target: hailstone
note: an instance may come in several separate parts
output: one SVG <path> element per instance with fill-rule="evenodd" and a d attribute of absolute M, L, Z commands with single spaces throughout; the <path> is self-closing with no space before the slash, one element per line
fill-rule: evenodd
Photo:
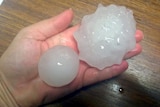
<path fill-rule="evenodd" d="M 54 47 L 45 52 L 40 59 L 38 66 L 39 75 L 42 80 L 46 83 L 51 86 L 58 87 L 60 87 L 69 84 L 76 76 L 78 72 L 79 66 L 79 59 L 77 53 L 75 52 L 70 48 L 66 46 L 58 45 Z"/>
<path fill-rule="evenodd" d="M 95 13 L 88 15 L 84 16 L 82 20 L 80 28 L 74 33 L 74 37 L 77 43 L 79 51 L 79 58 L 89 64 L 90 66 L 95 67 L 101 70 L 105 68 L 106 67 L 111 66 L 115 64 L 119 64 L 121 63 L 124 56 L 127 52 L 135 48 L 136 40 L 135 41 L 136 24 L 135 20 L 133 16 L 133 12 L 129 9 L 123 6 L 110 5 L 105 7 L 102 5 L 100 3 Z"/>

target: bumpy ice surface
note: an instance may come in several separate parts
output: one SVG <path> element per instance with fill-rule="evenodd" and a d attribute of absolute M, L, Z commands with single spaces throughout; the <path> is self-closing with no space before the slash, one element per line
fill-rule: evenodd
<path fill-rule="evenodd" d="M 94 14 L 87 15 L 83 17 L 80 28 L 75 32 L 74 37 L 77 42 L 78 47 L 79 51 L 79 55 L 80 59 L 84 61 L 90 65 L 97 68 L 101 70 L 105 68 L 114 64 L 120 64 L 125 54 L 129 51 L 133 49 L 134 49 L 136 43 L 135 38 L 136 27 L 136 23 L 133 16 L 133 12 L 130 10 L 122 6 L 110 5 L 106 7 L 100 4 Z"/>
<path fill-rule="evenodd" d="M 50 49 L 46 52 L 44 53 L 40 59 L 38 66 L 39 75 L 41 79 L 49 85 L 53 86 L 58 87 L 66 85 L 72 81 L 76 77 L 79 67 L 79 61 L 78 56 L 71 48 L 64 46 L 59 45 Z"/>

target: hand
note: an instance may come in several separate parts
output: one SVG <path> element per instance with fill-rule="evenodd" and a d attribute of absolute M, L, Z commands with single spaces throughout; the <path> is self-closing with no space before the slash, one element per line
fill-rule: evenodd
<path fill-rule="evenodd" d="M 115 65 L 107 68 L 99 72 L 96 68 L 91 67 L 84 62 L 80 61 L 80 68 L 77 76 L 75 80 L 71 83 L 66 86 L 58 88 L 54 87 L 51 87 L 46 84 L 39 78 L 38 71 L 37 67 L 39 59 L 43 53 L 53 46 L 58 45 L 63 45 L 68 46 L 72 48 L 77 52 L 77 48 L 76 43 L 73 37 L 73 32 L 79 27 L 78 25 L 70 28 L 67 28 L 71 22 L 73 17 L 73 13 L 71 9 L 69 9 L 57 16 L 40 22 L 27 27 L 20 31 L 13 41 L 9 47 L 2 56 L 0 60 L 0 70 L 5 77 L 6 83 L 10 91 L 16 100 L 19 105 L 23 107 L 35 106 L 55 100 L 76 90 L 88 85 L 107 79 L 111 78 L 120 74 L 127 69 L 128 65 L 125 59 L 135 56 L 141 52 L 141 47 L 139 43 L 142 39 L 143 35 L 141 31 L 137 30 L 136 35 L 137 44 L 134 50 L 130 52 L 124 57 L 124 61 L 119 65 Z"/>

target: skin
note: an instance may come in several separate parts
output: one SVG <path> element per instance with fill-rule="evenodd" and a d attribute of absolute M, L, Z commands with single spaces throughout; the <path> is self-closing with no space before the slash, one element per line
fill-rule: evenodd
<path fill-rule="evenodd" d="M 38 67 L 37 67 L 39 59 L 43 53 L 53 46 L 61 44 L 62 45 L 68 46 L 72 48 L 77 52 L 78 52 L 77 46 L 75 41 L 73 37 L 73 34 L 77 29 L 80 26 L 78 25 L 68 28 L 73 18 L 73 12 L 70 8 L 57 16 L 42 21 L 27 27 L 21 30 L 17 35 L 6 51 L 5 51 L 0 60 L 0 72 L 2 72 L 5 78 L 5 81 L 8 87 L 8 88 L 18 104 L 23 107 L 35 106 L 53 101 L 85 86 L 89 85 L 111 78 L 116 76 L 120 74 L 126 70 L 128 66 L 128 64 L 125 60 L 134 56 L 140 53 L 142 49 L 139 43 L 143 37 L 143 33 L 138 29 L 135 36 L 137 43 L 135 49 L 125 55 L 124 59 L 120 65 L 114 65 L 103 70 L 99 72 L 96 68 L 91 67 L 84 62 L 81 61 L 79 67 L 79 71 L 77 76 L 74 81 L 66 86 L 60 87 L 59 88 L 55 87 L 51 87 L 46 84 L 39 78 L 38 71 Z"/>

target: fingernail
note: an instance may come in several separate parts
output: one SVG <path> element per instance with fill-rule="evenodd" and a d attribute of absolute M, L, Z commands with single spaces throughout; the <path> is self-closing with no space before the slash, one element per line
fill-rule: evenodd
<path fill-rule="evenodd" d="M 72 8 L 67 9 L 71 11 L 72 11 Z"/>

